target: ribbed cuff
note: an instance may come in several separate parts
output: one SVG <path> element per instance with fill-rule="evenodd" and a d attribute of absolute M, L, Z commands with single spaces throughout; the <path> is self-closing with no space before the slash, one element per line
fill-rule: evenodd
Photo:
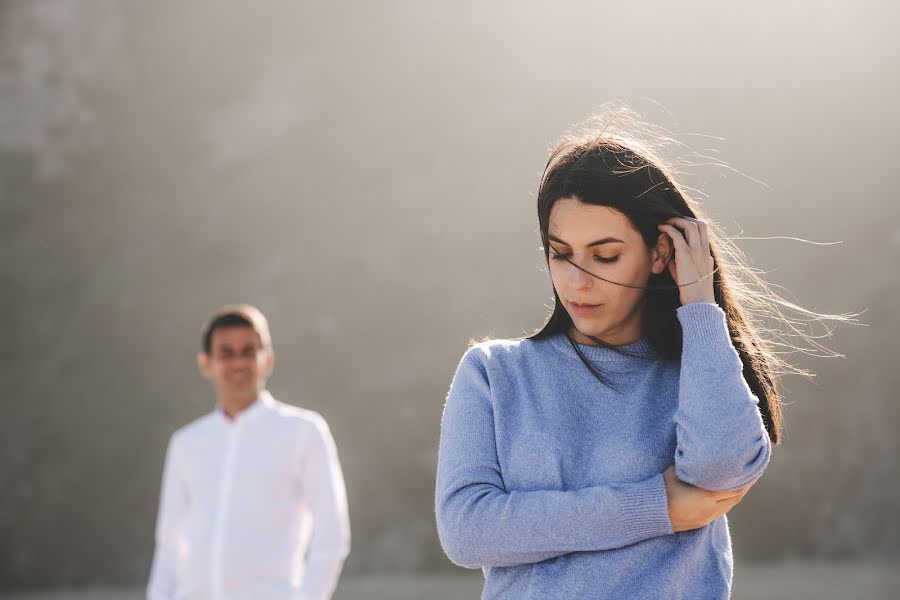
<path fill-rule="evenodd" d="M 675 311 L 682 327 L 685 352 L 693 346 L 708 348 L 717 348 L 725 344 L 732 345 L 728 330 L 724 311 L 715 303 L 699 302 L 681 306 Z"/>
<path fill-rule="evenodd" d="M 672 534 L 673 530 L 668 513 L 668 503 L 663 475 L 659 474 L 648 480 L 633 484 L 622 490 L 623 518 L 622 522 L 627 536 L 633 538 L 634 542 L 659 536 Z"/>

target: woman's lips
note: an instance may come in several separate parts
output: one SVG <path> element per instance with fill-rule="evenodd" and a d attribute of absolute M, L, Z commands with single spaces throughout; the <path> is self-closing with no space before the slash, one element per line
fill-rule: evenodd
<path fill-rule="evenodd" d="M 568 301 L 569 306 L 574 313 L 580 315 L 590 315 L 595 313 L 603 304 L 597 304 L 579 303 Z"/>

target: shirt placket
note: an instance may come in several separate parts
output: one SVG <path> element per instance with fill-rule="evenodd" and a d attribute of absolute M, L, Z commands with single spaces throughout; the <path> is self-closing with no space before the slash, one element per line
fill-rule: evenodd
<path fill-rule="evenodd" d="M 242 419 L 238 419 L 229 425 L 226 435 L 226 441 L 219 492 L 218 510 L 216 516 L 212 539 L 211 568 L 211 583 L 213 600 L 224 600 L 224 557 L 226 538 L 226 530 L 229 520 L 229 516 L 232 492 L 234 465 L 243 427 Z"/>

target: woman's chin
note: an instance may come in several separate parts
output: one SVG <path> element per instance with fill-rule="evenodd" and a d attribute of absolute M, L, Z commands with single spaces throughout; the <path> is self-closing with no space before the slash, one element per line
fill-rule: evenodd
<path fill-rule="evenodd" d="M 608 331 L 604 328 L 582 324 L 575 322 L 575 329 L 573 332 L 575 340 L 579 343 L 591 345 L 597 344 L 594 339 L 604 340 L 604 336 Z"/>

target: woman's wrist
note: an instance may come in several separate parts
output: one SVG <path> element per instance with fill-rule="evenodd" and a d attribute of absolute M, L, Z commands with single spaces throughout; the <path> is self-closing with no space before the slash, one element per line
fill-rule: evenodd
<path fill-rule="evenodd" d="M 687 299 L 686 301 L 682 301 L 682 306 L 693 304 L 699 304 L 703 303 L 712 304 L 717 304 L 714 298 L 712 297 L 701 296 L 701 297 Z"/>

